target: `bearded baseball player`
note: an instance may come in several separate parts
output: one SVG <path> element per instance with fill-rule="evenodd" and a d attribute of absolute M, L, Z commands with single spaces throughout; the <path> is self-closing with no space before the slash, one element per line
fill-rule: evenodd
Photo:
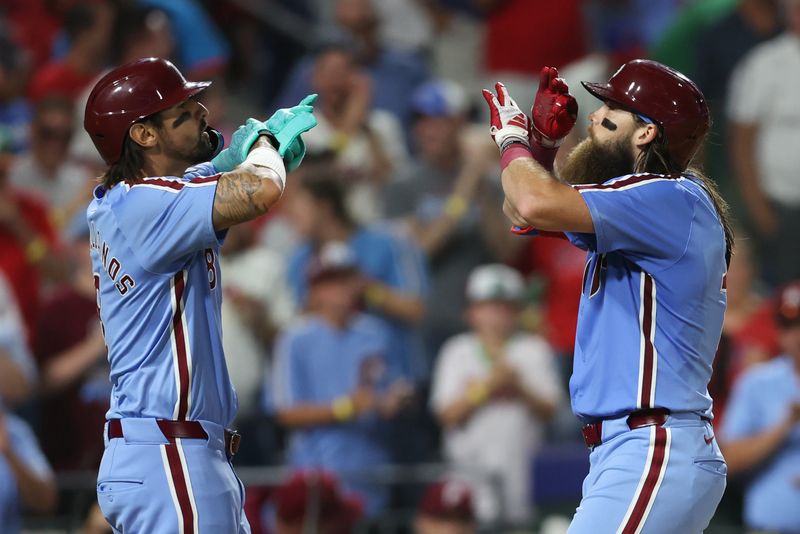
<path fill-rule="evenodd" d="M 87 210 L 97 299 L 111 366 L 112 396 L 105 429 L 106 448 L 98 474 L 97 497 L 104 515 L 117 533 L 246 533 L 251 531 L 243 510 L 244 490 L 229 461 L 238 447 L 238 434 L 228 430 L 237 409 L 237 398 L 229 379 L 222 348 L 220 314 L 221 292 L 218 253 L 227 228 L 264 214 L 282 195 L 288 171 L 301 163 L 305 150 L 300 135 L 315 125 L 311 96 L 293 108 L 278 111 L 265 123 L 251 118 L 234 133 L 229 147 L 220 151 L 222 139 L 206 122 L 207 111 L 197 97 L 211 82 L 188 82 L 171 62 L 151 57 L 116 68 L 97 81 L 86 104 L 84 126 L 108 166 Z"/>
<path fill-rule="evenodd" d="M 712 183 L 690 165 L 710 126 L 708 104 L 695 84 L 680 73 L 655 61 L 635 60 L 625 64 L 605 83 L 582 83 L 603 105 L 589 115 L 589 136 L 570 153 L 558 180 L 553 173 L 553 160 L 560 141 L 574 124 L 578 107 L 554 68 L 544 68 L 529 120 L 499 82 L 494 93 L 483 91 L 491 113 L 491 135 L 501 149 L 502 183 L 505 194 L 504 211 L 521 234 L 556 233 L 588 252 L 578 319 L 573 374 L 570 381 L 572 409 L 584 425 L 583 434 L 590 451 L 590 471 L 583 484 L 583 497 L 570 526 L 569 533 L 700 533 L 709 523 L 725 489 L 727 467 L 717 444 L 711 422 L 712 401 L 707 390 L 726 305 L 725 278 L 733 240 L 727 218 L 727 208 Z"/>

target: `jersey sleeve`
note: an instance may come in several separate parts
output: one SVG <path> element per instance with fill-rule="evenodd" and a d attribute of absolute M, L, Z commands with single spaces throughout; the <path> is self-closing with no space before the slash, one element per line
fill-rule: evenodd
<path fill-rule="evenodd" d="M 5 352 L 10 358 L 21 370 L 29 381 L 33 383 L 38 379 L 38 375 L 35 362 L 27 343 L 25 336 L 25 329 L 14 297 L 2 274 L 0 274 L 0 359 Z"/>
<path fill-rule="evenodd" d="M 117 212 L 119 228 L 130 242 L 132 250 L 143 267 L 153 272 L 172 272 L 176 267 L 176 263 L 183 261 L 187 256 L 203 249 L 220 245 L 223 233 L 217 234 L 213 226 L 212 215 L 218 175 L 192 181 L 165 179 L 148 179 L 132 186 Z"/>
<path fill-rule="evenodd" d="M 288 329 L 276 342 L 273 360 L 271 391 L 271 408 L 276 409 L 287 408 L 303 400 L 305 396 L 304 389 L 302 385 L 302 372 L 300 359 L 301 353 L 297 349 L 296 336 L 292 335 L 292 329 Z"/>
<path fill-rule="evenodd" d="M 736 440 L 752 436 L 762 430 L 764 416 L 760 413 L 759 392 L 759 386 L 755 376 L 751 372 L 742 376 L 734 388 L 727 406 L 721 432 L 721 436 L 726 440 Z"/>
<path fill-rule="evenodd" d="M 209 177 L 213 176 L 219 173 L 219 172 L 211 161 L 198 164 L 187 169 L 183 177 L 188 180 L 194 180 L 198 178 Z"/>
<path fill-rule="evenodd" d="M 636 175 L 607 184 L 594 186 L 578 186 L 579 190 L 589 209 L 595 230 L 595 250 L 599 253 L 620 252 L 633 262 L 652 272 L 671 266 L 683 255 L 688 244 L 697 198 L 679 183 L 678 179 L 645 175 Z"/>
<path fill-rule="evenodd" d="M 53 474 L 52 469 L 40 447 L 38 442 L 31 428 L 23 420 L 12 414 L 6 413 L 5 418 L 6 428 L 8 432 L 12 449 L 30 471 L 34 472 L 37 476 L 43 479 L 52 478 Z"/>

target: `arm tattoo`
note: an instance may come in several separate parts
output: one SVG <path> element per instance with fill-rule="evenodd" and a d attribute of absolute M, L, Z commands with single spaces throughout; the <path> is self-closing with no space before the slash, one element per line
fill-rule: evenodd
<path fill-rule="evenodd" d="M 270 178 L 275 172 L 265 167 L 245 164 L 238 167 L 232 171 L 222 174 L 218 182 L 213 207 L 213 223 L 216 230 L 221 230 L 236 224 L 250 220 L 267 212 L 271 206 L 280 196 L 280 190 Z M 269 142 L 264 138 L 260 138 L 254 146 Z"/>

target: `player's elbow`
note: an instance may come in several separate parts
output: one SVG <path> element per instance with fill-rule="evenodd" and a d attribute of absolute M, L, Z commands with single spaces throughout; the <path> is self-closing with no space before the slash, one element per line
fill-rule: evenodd
<path fill-rule="evenodd" d="M 543 228 L 542 224 L 546 221 L 549 207 L 543 199 L 537 195 L 528 195 L 515 201 L 513 206 L 516 210 L 517 214 L 529 225 L 538 228 Z"/>

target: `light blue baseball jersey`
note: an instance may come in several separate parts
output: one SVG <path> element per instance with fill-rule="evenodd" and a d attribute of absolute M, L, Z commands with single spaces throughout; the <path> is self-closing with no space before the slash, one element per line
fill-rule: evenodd
<path fill-rule="evenodd" d="M 5 424 L 12 450 L 27 468 L 43 479 L 52 477 L 52 470 L 40 448 L 39 444 L 31 428 L 21 419 L 10 413 L 4 413 Z M 0 531 L 4 534 L 15 534 L 21 530 L 21 504 L 18 491 L 16 478 L 10 466 L 4 456 L 0 455 Z M 2 404 L 0 405 L 0 414 L 3 410 Z"/>
<path fill-rule="evenodd" d="M 789 356 L 783 356 L 748 370 L 737 382 L 728 405 L 721 434 L 726 440 L 744 439 L 769 430 L 780 424 L 786 417 L 792 403 L 800 402 L 800 379 L 796 368 Z M 796 425 L 786 439 L 771 457 L 753 472 L 745 493 L 744 506 L 744 518 L 749 528 L 783 532 L 800 532 L 800 425 Z"/>
<path fill-rule="evenodd" d="M 389 347 L 390 334 L 380 320 L 361 313 L 340 331 L 317 317 L 312 316 L 288 329 L 279 339 L 276 345 L 273 379 L 273 403 L 278 409 L 304 403 L 330 404 L 339 397 L 350 394 L 358 387 L 370 387 L 379 390 L 387 387 L 387 373 L 385 357 Z M 378 485 L 354 481 L 346 477 L 347 473 L 362 472 L 389 462 L 388 448 L 385 442 L 385 423 L 375 415 L 361 417 L 346 424 L 318 426 L 292 432 L 289 450 L 289 463 L 296 468 L 323 467 L 342 476 L 346 488 L 359 494 L 365 500 L 368 515 L 375 515 L 386 505 L 387 492 Z"/>
<path fill-rule="evenodd" d="M 98 187 L 87 211 L 95 284 L 98 290 L 98 305 L 109 355 L 112 392 L 107 419 L 131 417 L 210 421 L 223 426 L 231 424 L 237 409 L 237 399 L 229 378 L 222 348 L 220 311 L 221 293 L 218 255 L 224 233 L 215 232 L 212 222 L 212 208 L 219 175 L 209 162 L 189 169 L 184 177 L 146 178 L 138 183 L 120 183 L 109 189 Z"/>
<path fill-rule="evenodd" d="M 578 319 L 573 373 L 570 383 L 573 412 L 584 421 L 611 417 L 642 409 L 661 407 L 677 412 L 691 412 L 710 417 L 712 402 L 707 389 L 712 370 L 711 366 L 720 336 L 725 306 L 726 247 L 724 231 L 712 200 L 700 184 L 686 176 L 635 174 L 616 178 L 599 185 L 576 186 L 588 206 L 594 224 L 595 234 L 567 233 L 571 243 L 588 250 Z"/>

